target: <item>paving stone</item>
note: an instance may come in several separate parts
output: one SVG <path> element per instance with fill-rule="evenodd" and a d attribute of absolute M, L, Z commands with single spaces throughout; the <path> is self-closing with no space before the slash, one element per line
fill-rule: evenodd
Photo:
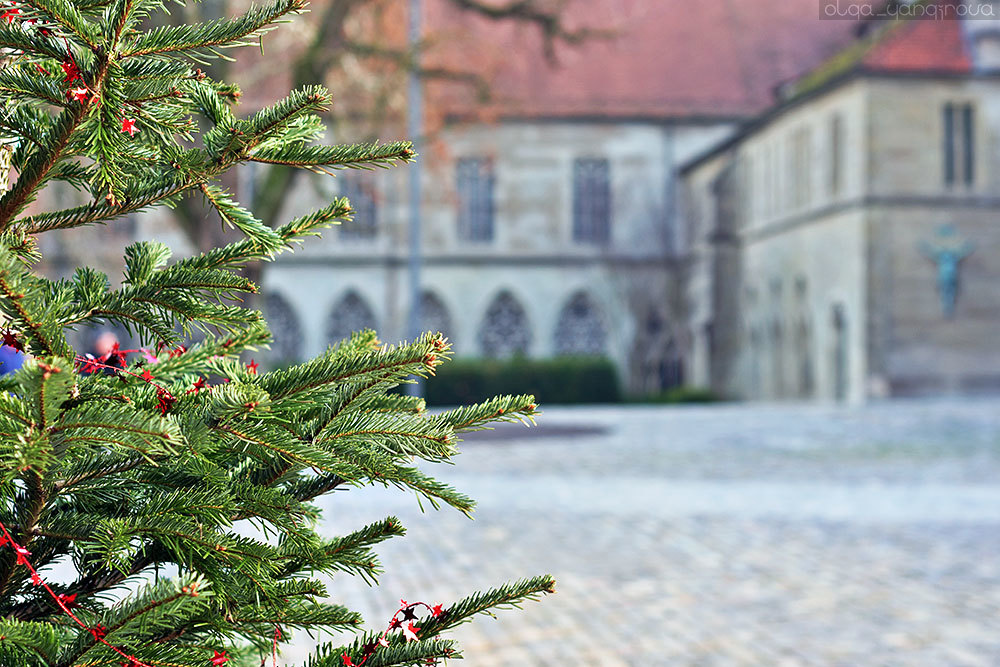
<path fill-rule="evenodd" d="M 412 496 L 380 489 L 353 490 L 324 500 L 326 534 L 340 534 L 392 513 L 398 516 L 410 532 L 378 549 L 386 572 L 376 589 L 345 576 L 331 582 L 331 598 L 365 614 L 371 628 L 383 626 L 400 598 L 446 603 L 508 580 L 549 571 L 558 579 L 556 596 L 459 627 L 454 635 L 471 666 L 682 665 L 1000 665 L 1000 475 L 1000 400 L 893 402 L 858 408 L 813 405 L 589 408 L 547 408 L 536 433 L 509 426 L 485 438 L 469 440 L 455 466 L 427 469 L 480 501 L 475 522 L 447 510 L 421 514 Z M 312 642 L 303 636 L 284 655 L 289 664 L 302 664 Z"/>

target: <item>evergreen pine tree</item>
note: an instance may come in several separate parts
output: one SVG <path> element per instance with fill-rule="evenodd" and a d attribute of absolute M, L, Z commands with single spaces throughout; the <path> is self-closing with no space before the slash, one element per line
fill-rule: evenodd
<path fill-rule="evenodd" d="M 276 0 L 235 18 L 192 25 L 149 27 L 151 15 L 168 10 L 164 0 L 6 0 L 0 24 L 3 157 L 14 170 L 0 202 L 0 300 L 6 344 L 24 348 L 31 356 L 19 371 L 0 377 L 0 663 L 5 667 L 261 665 L 294 630 L 359 628 L 359 615 L 326 600 L 321 574 L 344 573 L 374 580 L 380 571 L 372 547 L 404 530 L 393 516 L 336 539 L 323 539 L 314 529 L 319 513 L 311 501 L 335 489 L 376 484 L 398 487 L 469 513 L 472 500 L 421 472 L 411 460 L 445 461 L 455 453 L 457 434 L 500 419 L 530 419 L 536 410 L 531 396 L 508 396 L 439 414 L 428 415 L 421 400 L 389 391 L 411 376 L 427 376 L 449 356 L 448 343 L 434 333 L 395 347 L 381 344 L 372 332 L 361 332 L 302 365 L 264 374 L 239 355 L 268 343 L 270 335 L 259 312 L 237 305 L 239 295 L 257 291 L 239 271 L 248 262 L 267 260 L 330 225 L 348 220 L 352 209 L 345 199 L 274 229 L 263 224 L 220 185 L 220 175 L 241 162 L 254 161 L 320 171 L 387 166 L 414 158 L 410 143 L 319 146 L 320 112 L 331 101 L 324 88 L 305 87 L 244 120 L 233 113 L 239 90 L 205 75 L 196 65 L 255 38 L 303 8 L 304 0 Z M 51 281 L 35 273 L 37 234 L 109 222 L 192 194 L 204 197 L 224 223 L 243 232 L 241 241 L 175 262 L 161 242 L 141 242 L 126 248 L 123 286 L 113 290 L 106 274 L 79 267 L 71 279 Z M 384 633 L 363 633 L 349 646 L 324 645 L 308 662 L 309 667 L 415 665 L 460 655 L 442 633 L 478 613 L 534 598 L 554 587 L 550 577 L 541 576 L 442 604 L 404 604 Z M 100 322 L 123 326 L 149 349 L 117 350 L 98 360 L 81 356 L 67 340 L 67 331 Z M 88 204 L 46 211 L 38 194 L 57 181 L 86 193 Z M 71 561 L 76 579 L 62 585 L 45 580 L 49 565 Z M 196 330 L 207 336 L 185 348 Z"/>

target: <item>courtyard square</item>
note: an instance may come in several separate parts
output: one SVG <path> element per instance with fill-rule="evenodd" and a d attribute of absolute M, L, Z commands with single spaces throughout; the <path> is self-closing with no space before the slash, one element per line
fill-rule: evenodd
<path fill-rule="evenodd" d="M 854 408 L 810 405 L 749 405 L 546 408 L 534 429 L 515 424 L 469 437 L 455 466 L 439 466 L 434 473 L 479 501 L 474 522 L 449 509 L 421 513 L 413 495 L 379 488 L 354 489 L 325 499 L 325 533 L 332 535 L 394 513 L 410 532 L 378 548 L 386 573 L 377 589 L 347 576 L 331 582 L 332 597 L 363 613 L 370 629 L 382 626 L 402 599 L 446 603 L 510 579 L 548 572 L 557 578 L 557 593 L 517 611 L 500 612 L 498 621 L 484 616 L 456 631 L 469 666 L 535 665 L 1000 665 L 1000 559 L 1000 401 L 983 399 L 889 402 Z M 303 635 L 285 657 L 302 659 L 311 641 Z"/>

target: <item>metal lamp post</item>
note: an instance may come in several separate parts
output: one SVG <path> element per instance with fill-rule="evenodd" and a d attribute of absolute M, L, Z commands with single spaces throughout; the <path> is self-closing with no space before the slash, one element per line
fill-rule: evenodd
<path fill-rule="evenodd" d="M 421 209 L 422 199 L 421 176 L 421 164 L 417 161 L 409 165 L 409 211 L 410 209 L 408 280 L 410 288 L 409 309 L 407 332 L 409 339 L 415 339 L 421 332 L 421 316 L 420 312 L 421 290 Z M 412 63 L 409 75 L 407 132 L 419 153 L 423 129 L 422 84 L 419 69 L 420 62 L 421 14 L 421 0 L 410 0 L 408 41 L 412 56 Z M 407 393 L 418 397 L 421 393 L 420 383 L 407 385 Z"/>

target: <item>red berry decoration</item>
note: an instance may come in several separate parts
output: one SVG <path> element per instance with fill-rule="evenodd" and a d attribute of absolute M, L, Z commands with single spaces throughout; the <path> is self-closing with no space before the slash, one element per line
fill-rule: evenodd
<path fill-rule="evenodd" d="M 165 416 L 176 402 L 177 398 L 173 396 L 165 389 L 159 386 L 156 391 L 158 400 L 157 407 L 161 412 L 161 414 Z"/>

